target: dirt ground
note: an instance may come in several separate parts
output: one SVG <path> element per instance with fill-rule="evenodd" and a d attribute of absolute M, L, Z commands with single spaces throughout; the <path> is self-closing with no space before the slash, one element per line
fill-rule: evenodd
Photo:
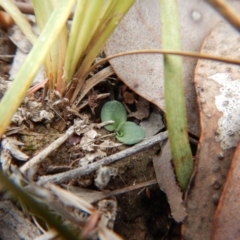
<path fill-rule="evenodd" d="M 171 218 L 169 205 L 165 195 L 159 188 L 157 183 L 149 187 L 136 190 L 116 196 L 118 205 L 116 219 L 114 225 L 114 231 L 125 239 L 133 240 L 180 239 L 180 226 Z M 110 182 L 104 191 L 111 191 L 155 179 L 155 174 L 152 161 L 153 156 L 160 153 L 160 146 L 156 145 L 151 148 L 119 161 L 110 166 L 118 168 L 118 173 L 116 177 L 112 178 Z M 24 143 L 23 151 L 29 156 L 33 156 L 38 152 L 43 149 L 60 136 L 62 132 L 59 131 L 57 122 L 46 125 L 42 123 L 34 124 L 32 131 L 39 134 L 33 136 L 18 134 L 16 136 L 18 140 Z M 57 166 L 72 167 L 78 167 L 78 158 L 84 155 L 84 152 L 75 152 L 70 154 L 71 143 L 68 141 L 47 157 L 40 166 L 36 177 L 48 174 L 53 174 L 50 169 Z M 87 176 L 64 183 L 75 186 L 85 187 L 89 189 L 97 190 L 93 183 L 94 177 L 96 173 L 92 173 Z M 96 90 L 100 92 L 108 90 L 112 96 L 118 98 L 120 93 L 119 90 L 123 85 L 119 82 L 112 84 L 102 84 L 98 86 Z M 0 61 L 0 77 L 6 80 L 8 79 L 8 70 L 11 63 Z M 96 110 L 96 114 L 92 115 L 90 107 L 85 107 L 82 111 L 90 115 L 93 122 L 99 122 L 99 114 L 102 102 Z M 108 156 L 125 148 L 125 145 L 108 151 Z M 14 160 L 14 164 L 21 166 L 20 161 Z M 107 131 L 103 130 L 107 135 Z"/>

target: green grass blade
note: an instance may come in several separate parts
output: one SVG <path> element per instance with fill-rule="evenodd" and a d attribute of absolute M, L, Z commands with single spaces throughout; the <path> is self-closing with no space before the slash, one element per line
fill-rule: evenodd
<path fill-rule="evenodd" d="M 56 41 L 55 41 L 46 58 L 44 66 L 45 66 L 47 77 L 49 80 L 49 86 L 51 89 L 55 89 L 61 93 L 62 93 L 65 87 L 66 86 L 62 83 L 63 67 L 63 66 L 65 59 L 67 45 L 68 35 L 67 28 L 68 27 L 64 26 Z M 35 14 L 40 31 L 42 31 L 43 30 L 53 11 L 55 7 L 53 0 L 43 1 L 36 0 L 32 0 L 33 5 Z"/>
<path fill-rule="evenodd" d="M 167 125 L 169 136 L 171 151 L 175 170 L 178 181 L 182 190 L 186 190 L 193 171 L 193 161 L 188 138 L 186 114 L 184 92 L 182 78 L 182 60 L 180 56 L 164 55 L 164 82 L 165 92 L 166 114 Z M 177 1 L 173 0 L 160 0 L 160 10 L 162 33 L 162 45 L 163 49 L 176 50 L 181 50 L 181 42 Z"/>
<path fill-rule="evenodd" d="M 30 24 L 25 17 L 17 7 L 11 0 L 0 0 L 0 5 L 5 11 L 9 13 L 9 15 L 13 18 L 15 22 L 23 32 L 31 43 L 33 44 L 36 42 L 37 38 L 33 32 Z"/>
<path fill-rule="evenodd" d="M 79 69 L 76 74 L 76 76 L 79 80 L 78 86 L 77 87 L 72 96 L 71 101 L 72 102 L 74 101 L 78 93 L 83 85 L 86 76 L 83 74 L 86 74 L 89 68 L 97 55 L 103 47 L 105 43 L 118 24 L 134 2 L 134 0 L 123 0 L 119 1 L 115 1 L 115 6 L 109 5 L 109 8 L 106 8 L 106 12 L 110 15 L 102 17 L 106 19 L 101 29 L 98 29 L 95 33 L 93 37 L 93 39 L 87 49 L 86 56 L 81 64 L 80 68 Z"/>
<path fill-rule="evenodd" d="M 95 29 L 95 26 L 99 19 L 102 7 L 104 6 L 104 0 L 93 0 L 89 1 L 85 0 L 83 1 L 78 1 L 74 16 L 73 22 L 70 34 L 69 45 L 68 44 L 67 54 L 65 62 L 65 68 L 64 79 L 67 83 L 71 81 L 76 69 L 80 59 L 81 59 L 92 36 Z"/>
<path fill-rule="evenodd" d="M 121 1 L 117 1 L 111 12 L 111 15 L 107 16 L 107 22 L 104 27 L 105 29 L 101 32 L 96 32 L 94 39 L 97 39 L 93 44 L 88 47 L 89 52 L 88 50 L 86 57 L 83 62 L 77 74 L 77 77 L 80 77 L 80 75 L 84 74 L 89 68 L 97 55 L 100 51 L 105 43 L 109 37 L 121 20 L 126 13 L 132 5 L 134 2 L 134 0 L 123 0 Z"/>
<path fill-rule="evenodd" d="M 62 29 L 66 22 L 70 14 L 74 4 L 76 0 L 69 0 L 67 1 L 63 0 L 59 0 L 58 4 L 45 27 L 42 32 L 22 66 L 15 79 L 1 101 L 0 106 L 0 138 L 10 123 L 12 117 L 15 112 L 20 105 L 27 91 L 30 86 L 35 75 L 45 59 L 45 58 Z"/>

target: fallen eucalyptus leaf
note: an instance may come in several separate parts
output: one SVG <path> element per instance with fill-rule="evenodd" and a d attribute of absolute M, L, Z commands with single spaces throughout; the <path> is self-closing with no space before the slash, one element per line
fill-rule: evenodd
<path fill-rule="evenodd" d="M 137 143 L 141 141 L 145 136 L 145 134 L 142 128 L 133 122 L 131 122 L 127 121 L 127 122 L 122 123 L 119 127 L 117 131 L 116 137 L 118 141 L 122 142 L 127 145 L 132 145 Z"/>
<path fill-rule="evenodd" d="M 239 65 L 221 63 L 214 61 L 209 61 L 202 59 L 198 61 L 195 71 L 195 83 L 200 113 L 201 131 L 202 131 L 199 143 L 197 154 L 195 158 L 195 167 L 197 170 L 187 196 L 186 204 L 186 208 L 188 215 L 183 224 L 182 231 L 183 239 L 211 239 L 211 232 L 213 228 L 213 219 L 218 203 L 234 153 L 234 147 L 240 138 L 239 132 L 240 126 L 237 120 L 239 113 L 238 107 L 240 103 L 240 99 L 237 92 L 240 86 L 239 75 Z M 204 42 L 201 51 L 203 53 L 235 58 L 239 57 L 239 50 L 240 46 L 239 39 L 239 32 L 223 22 L 216 25 Z"/>

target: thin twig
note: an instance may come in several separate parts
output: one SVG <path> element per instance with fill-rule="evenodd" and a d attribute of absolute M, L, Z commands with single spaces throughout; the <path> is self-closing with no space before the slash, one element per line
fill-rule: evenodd
<path fill-rule="evenodd" d="M 143 183 L 136 184 L 119 189 L 114 190 L 109 192 L 99 191 L 86 191 L 86 189 L 83 190 L 85 191 L 79 191 L 79 188 L 75 187 L 71 188 L 73 187 L 66 185 L 63 186 L 69 191 L 72 192 L 78 196 L 81 197 L 90 203 L 92 203 L 114 196 L 122 194 L 136 190 L 141 188 L 145 188 L 152 185 L 157 184 L 157 180 L 156 179 L 152 179 Z"/>
<path fill-rule="evenodd" d="M 168 136 L 168 135 L 167 131 L 160 133 L 133 146 L 122 151 L 112 155 L 104 158 L 85 167 L 80 167 L 66 172 L 48 176 L 43 176 L 39 178 L 38 183 L 40 184 L 44 184 L 48 182 L 62 183 L 71 179 L 81 176 L 86 175 L 96 170 L 101 166 L 104 165 L 108 165 L 112 163 L 117 161 L 134 154 L 138 152 L 148 148 L 158 143 L 163 140 L 165 140 Z"/>
<path fill-rule="evenodd" d="M 90 67 L 88 74 L 94 70 L 97 66 L 101 65 L 110 60 L 115 58 L 129 55 L 138 54 L 169 54 L 187 57 L 191 57 L 195 58 L 211 60 L 227 63 L 231 64 L 235 64 L 240 65 L 240 60 L 236 58 L 225 57 L 212 55 L 202 53 L 186 51 L 165 50 L 162 49 L 143 49 L 139 50 L 135 50 L 119 53 L 112 55 L 109 56 L 99 61 Z"/>
<path fill-rule="evenodd" d="M 240 29 L 240 17 L 238 13 L 226 2 L 222 0 L 207 0 L 208 3 L 212 6 L 213 6 L 216 11 L 220 14 L 233 26 L 239 31 Z"/>
<path fill-rule="evenodd" d="M 23 165 L 20 169 L 20 170 L 22 173 L 26 173 L 28 169 L 29 169 L 43 161 L 50 153 L 56 149 L 62 144 L 73 134 L 74 130 L 74 126 L 71 126 L 66 132 L 66 133 L 62 135 L 62 136 L 57 139 L 46 148 L 37 155 L 35 156 Z"/>
<path fill-rule="evenodd" d="M 122 194 L 136 190 L 140 188 L 144 188 L 152 185 L 157 184 L 157 180 L 156 179 L 152 179 L 152 180 L 147 181 L 143 183 L 136 184 L 131 186 L 128 186 L 124 188 L 115 190 L 110 192 L 102 192 L 103 194 L 102 199 Z M 100 198 L 99 200 L 101 200 Z"/>

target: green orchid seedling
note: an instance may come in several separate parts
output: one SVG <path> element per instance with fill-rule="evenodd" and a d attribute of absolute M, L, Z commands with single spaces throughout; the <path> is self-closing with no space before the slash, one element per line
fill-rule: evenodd
<path fill-rule="evenodd" d="M 125 109 L 123 105 L 119 102 L 115 100 L 106 103 L 103 107 L 101 111 L 101 121 L 103 122 L 111 120 L 115 122 L 105 126 L 105 129 L 109 131 L 115 131 L 117 140 L 127 145 L 132 145 L 137 143 L 141 141 L 145 136 L 145 134 L 142 128 L 133 122 L 127 121 L 127 114 Z"/>

